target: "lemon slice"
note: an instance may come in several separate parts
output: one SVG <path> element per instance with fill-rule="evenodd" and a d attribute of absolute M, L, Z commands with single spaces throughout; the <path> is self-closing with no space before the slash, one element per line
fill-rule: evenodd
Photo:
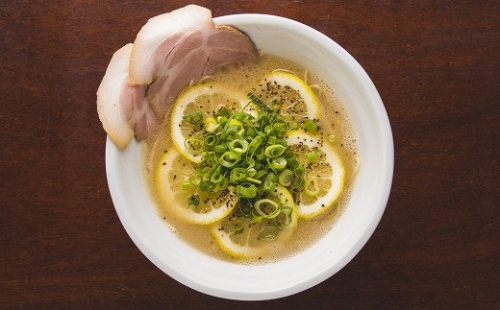
<path fill-rule="evenodd" d="M 344 186 L 345 169 L 341 159 L 333 147 L 321 138 L 297 130 L 288 133 L 287 138 L 288 146 L 297 156 L 299 162 L 305 166 L 305 180 L 304 189 L 293 193 L 297 207 L 299 217 L 306 218 L 312 218 L 328 210 L 334 203 L 341 193 Z"/>
<path fill-rule="evenodd" d="M 213 116 L 221 107 L 225 107 L 232 111 L 240 110 L 245 106 L 248 101 L 245 94 L 225 87 L 216 83 L 204 83 L 188 87 L 174 102 L 171 118 L 171 133 L 172 139 L 175 145 L 180 152 L 191 161 L 199 163 L 201 160 L 201 152 L 194 149 L 185 141 L 189 138 L 193 138 L 202 140 L 204 135 L 207 133 L 203 124 L 197 126 L 190 124 L 188 120 L 184 119 L 184 116 L 201 111 L 203 114 L 203 120 Z"/>
<path fill-rule="evenodd" d="M 275 99 L 280 106 L 279 113 L 286 121 L 299 123 L 305 119 L 320 119 L 320 114 L 319 101 L 311 88 L 303 80 L 293 73 L 286 71 L 276 70 L 266 76 L 265 77 L 256 92 L 256 95 L 269 106 Z"/>
<path fill-rule="evenodd" d="M 238 203 L 238 199 L 235 193 L 229 189 L 216 194 L 211 194 L 197 190 L 196 186 L 192 184 L 197 175 L 195 164 L 184 157 L 176 148 L 172 147 L 163 155 L 159 164 L 156 174 L 156 183 L 158 190 L 158 194 L 165 205 L 172 214 L 182 220 L 189 223 L 202 225 L 211 224 L 220 220 L 229 214 Z M 194 194 L 198 195 L 199 199 L 199 204 L 195 206 L 189 204 L 190 197 Z"/>
<path fill-rule="evenodd" d="M 233 213 L 219 222 L 211 226 L 211 233 L 215 241 L 224 252 L 235 258 L 255 258 L 262 255 L 271 248 L 278 246 L 290 238 L 297 227 L 298 216 L 296 206 L 293 201 L 293 198 L 289 191 L 279 185 L 270 198 L 276 201 L 280 201 L 282 206 L 279 214 L 273 218 L 263 218 L 259 221 L 253 221 L 242 216 L 241 212 L 241 208 L 236 208 Z"/>

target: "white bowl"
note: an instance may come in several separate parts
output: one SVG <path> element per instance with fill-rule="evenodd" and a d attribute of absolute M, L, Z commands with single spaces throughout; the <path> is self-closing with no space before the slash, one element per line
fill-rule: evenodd
<path fill-rule="evenodd" d="M 388 118 L 381 99 L 373 83 L 358 62 L 341 47 L 325 35 L 301 23 L 281 17 L 256 14 L 242 14 L 214 18 L 217 24 L 233 25 L 246 32 L 260 49 L 295 61 L 317 73 L 331 86 L 343 102 L 353 124 L 357 140 L 360 163 L 351 198 L 343 214 L 328 234 L 302 253 L 282 261 L 258 266 L 233 264 L 212 258 L 192 248 L 182 241 L 173 233 L 159 216 L 147 191 L 143 176 L 142 158 L 143 146 L 135 141 L 121 152 L 108 138 L 106 146 L 106 160 L 107 176 L 111 195 L 118 215 L 128 234 L 145 256 L 168 275 L 187 286 L 200 292 L 219 297 L 240 300 L 263 300 L 284 297 L 303 291 L 331 277 L 348 263 L 361 249 L 375 230 L 385 209 L 391 188 L 394 160 L 392 135 Z"/>

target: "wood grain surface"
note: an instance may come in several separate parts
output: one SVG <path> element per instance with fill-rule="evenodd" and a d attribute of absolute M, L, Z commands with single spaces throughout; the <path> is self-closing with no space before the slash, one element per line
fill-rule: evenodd
<path fill-rule="evenodd" d="M 331 309 L 437 309 L 500 309 L 500 173 L 500 1 L 344 1 L 338 0 L 302 1 L 218 0 L 194 2 L 212 9 L 214 16 L 248 12 L 275 14 L 298 20 L 323 32 L 342 46 L 360 62 L 378 88 L 390 118 L 395 144 L 395 166 L 393 186 L 386 212 L 373 236 L 359 254 L 339 273 L 307 291 L 282 299 L 259 302 L 240 302 L 207 296 L 182 285 L 160 271 L 137 249 L 121 225 L 111 201 L 105 174 L 105 135 L 96 112 L 96 91 L 113 52 L 134 39 L 137 32 L 149 17 L 186 5 L 186 1 L 112 1 L 82 0 L 24 1 L 8 0 L 0 4 L 0 146 L 0 309 L 80 308 L 247 309 L 254 308 Z"/>

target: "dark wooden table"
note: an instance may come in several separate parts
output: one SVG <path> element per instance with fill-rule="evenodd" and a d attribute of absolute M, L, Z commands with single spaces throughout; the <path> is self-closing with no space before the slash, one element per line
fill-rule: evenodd
<path fill-rule="evenodd" d="M 134 39 L 137 32 L 149 17 L 183 6 L 187 1 L 21 1 L 9 0 L 0 5 L 0 125 L 1 129 L 0 188 L 0 308 L 215 308 L 242 308 L 265 307 L 362 309 L 409 308 L 473 308 L 500 309 L 500 173 L 500 1 L 494 1 L 226 1 L 196 1 L 212 9 L 214 16 L 247 12 L 269 13 L 292 18 L 318 29 L 339 43 L 361 63 L 377 86 L 389 115 L 395 141 L 395 170 L 393 188 L 386 211 L 378 228 L 363 250 L 339 273 L 313 288 L 288 298 L 264 302 L 242 302 L 219 299 L 196 292 L 180 284 L 160 271 L 136 248 L 121 225 L 113 207 L 107 185 L 104 160 L 105 136 L 96 112 L 95 94 L 113 51 Z"/>

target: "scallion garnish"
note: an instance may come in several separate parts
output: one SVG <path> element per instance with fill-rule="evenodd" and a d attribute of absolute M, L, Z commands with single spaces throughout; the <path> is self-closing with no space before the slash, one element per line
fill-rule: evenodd
<path fill-rule="evenodd" d="M 318 127 L 317 123 L 313 120 L 309 119 L 305 121 L 303 125 L 304 130 L 306 130 L 308 132 L 312 132 L 312 133 L 316 132 L 316 131 Z"/>
<path fill-rule="evenodd" d="M 183 116 L 183 119 L 185 119 L 192 125 L 198 126 L 202 124 L 203 122 L 203 112 L 201 111 L 197 111 Z"/>
<path fill-rule="evenodd" d="M 213 193 L 217 193 L 231 187 L 240 199 L 239 207 L 241 214 L 255 222 L 277 217 L 279 214 L 282 218 L 280 229 L 288 224 L 291 209 L 273 194 L 278 185 L 294 189 L 300 187 L 304 184 L 305 167 L 297 159 L 296 154 L 289 150 L 285 136 L 288 131 L 297 128 L 297 123 L 290 124 L 279 115 L 279 105 L 277 101 L 268 106 L 261 99 L 250 93 L 248 97 L 252 103 L 258 107 L 259 112 L 257 116 L 246 113 L 244 109 L 240 111 L 231 111 L 226 108 L 222 108 L 215 112 L 212 116 L 203 118 L 201 111 L 192 113 L 184 117 L 194 126 L 204 125 L 206 133 L 202 139 L 191 137 L 185 140 L 186 147 L 201 154 L 201 160 L 197 169 L 197 184 L 189 183 L 183 184 L 183 188 Z M 189 197 L 188 205 L 199 205 L 199 197 L 196 193 Z M 264 232 L 262 237 L 267 239 L 275 236 L 279 232 L 269 229 Z M 312 126 L 306 120 L 304 127 Z M 315 187 L 307 184 L 312 192 Z"/>

